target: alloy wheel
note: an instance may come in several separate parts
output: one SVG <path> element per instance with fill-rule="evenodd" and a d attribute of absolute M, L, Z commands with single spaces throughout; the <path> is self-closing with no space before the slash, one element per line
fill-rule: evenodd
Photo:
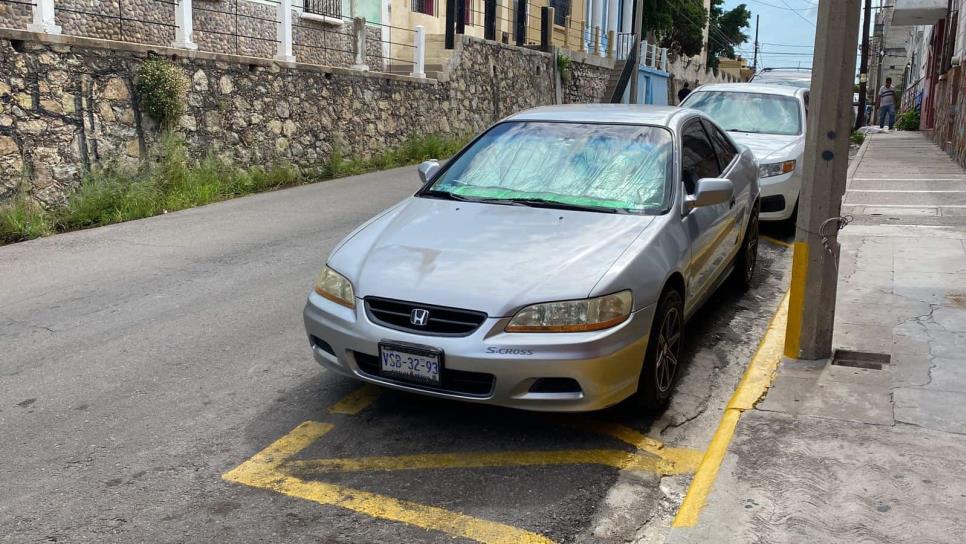
<path fill-rule="evenodd" d="M 678 309 L 672 307 L 665 313 L 658 337 L 655 371 L 655 380 L 658 391 L 663 393 L 668 391 L 672 386 L 678 364 L 682 326 L 681 314 Z"/>

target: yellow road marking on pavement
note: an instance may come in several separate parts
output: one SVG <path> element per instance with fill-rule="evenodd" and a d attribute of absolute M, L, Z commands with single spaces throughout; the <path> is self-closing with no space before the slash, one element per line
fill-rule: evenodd
<path fill-rule="evenodd" d="M 591 464 L 608 466 L 621 470 L 640 470 L 665 475 L 673 475 L 693 472 L 694 468 L 681 463 L 647 454 L 639 454 L 623 450 L 599 449 L 579 449 L 575 450 L 484 452 L 463 452 L 351 458 L 315 459 L 285 463 L 283 469 L 302 476 L 336 472 L 421 470 L 430 469 L 482 468 Z"/>
<path fill-rule="evenodd" d="M 784 347 L 784 354 L 790 358 L 799 358 L 801 331 L 803 319 L 805 291 L 808 271 L 809 245 L 805 242 L 795 242 L 794 247 L 794 253 L 792 267 L 792 275 L 789 293 L 788 316 Z"/>
<path fill-rule="evenodd" d="M 771 244 L 779 246 L 784 248 L 788 248 L 792 247 L 792 244 L 776 238 L 768 236 L 763 235 L 759 235 L 760 239 L 766 241 Z"/>
<path fill-rule="evenodd" d="M 334 425 L 310 421 L 302 424 L 239 466 L 223 475 L 224 480 L 254 487 L 271 490 L 293 497 L 305 499 L 324 505 L 336 506 L 376 518 L 399 522 L 489 544 L 552 544 L 551 540 L 541 535 L 504 524 L 480 519 L 447 510 L 318 481 L 307 481 L 279 472 L 279 466 L 331 430 Z"/>
<path fill-rule="evenodd" d="M 751 408 L 766 393 L 774 378 L 781 360 L 785 326 L 789 316 L 790 294 L 786 293 L 742 379 L 728 403 L 718 427 L 700 464 L 683 501 L 671 525 L 678 528 L 692 527 L 697 523 L 700 513 L 705 504 L 733 436 L 742 412 Z"/>
<path fill-rule="evenodd" d="M 351 392 L 335 404 L 329 407 L 329 413 L 352 415 L 358 414 L 374 402 L 381 393 L 381 389 L 377 386 L 370 384 L 366 384 Z"/>
<path fill-rule="evenodd" d="M 703 452 L 687 448 L 674 448 L 668 447 L 663 443 L 629 427 L 617 423 L 598 421 L 578 422 L 572 425 L 614 438 L 632 446 L 636 449 L 653 454 L 674 465 L 677 474 L 695 472 L 703 456 Z"/>

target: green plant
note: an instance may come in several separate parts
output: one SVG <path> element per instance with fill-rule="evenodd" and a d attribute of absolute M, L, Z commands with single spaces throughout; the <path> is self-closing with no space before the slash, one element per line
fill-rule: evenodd
<path fill-rule="evenodd" d="M 919 130 L 920 122 L 920 112 L 914 109 L 899 114 L 896 124 L 897 130 L 915 131 Z"/>
<path fill-rule="evenodd" d="M 562 82 L 566 82 L 570 80 L 572 65 L 572 59 L 565 55 L 558 53 L 556 58 L 557 68 Z"/>
<path fill-rule="evenodd" d="M 184 113 L 186 98 L 186 94 L 189 84 L 188 78 L 180 68 L 168 61 L 159 59 L 149 59 L 142 64 L 138 70 L 135 85 L 142 111 L 147 115 L 158 122 L 161 127 L 166 129 L 175 125 Z"/>
<path fill-rule="evenodd" d="M 14 242 L 61 232 L 142 218 L 228 199 L 242 195 L 294 185 L 308 181 L 316 181 L 413 164 L 431 158 L 447 158 L 456 153 L 466 141 L 465 137 L 432 135 L 408 140 L 398 147 L 375 155 L 368 159 L 346 159 L 338 142 L 333 147 L 329 163 L 310 173 L 288 164 L 240 168 L 217 156 L 210 155 L 195 163 L 188 158 L 183 137 L 176 132 L 165 132 L 159 141 L 150 147 L 145 161 L 139 164 L 111 162 L 93 169 L 85 175 L 79 187 L 64 206 L 47 211 L 27 196 L 18 196 L 6 204 L 0 205 L 0 244 Z"/>
<path fill-rule="evenodd" d="M 864 142 L 865 138 L 865 133 L 854 131 L 850 136 L 850 141 L 856 145 L 860 145 Z"/>
<path fill-rule="evenodd" d="M 41 205 L 24 193 L 17 195 L 9 202 L 0 206 L 0 244 L 15 242 L 47 235 L 52 233 L 53 229 L 48 215 Z"/>

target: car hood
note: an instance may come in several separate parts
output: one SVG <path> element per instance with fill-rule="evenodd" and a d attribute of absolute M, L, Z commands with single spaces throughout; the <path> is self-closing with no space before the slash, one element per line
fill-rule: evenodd
<path fill-rule="evenodd" d="M 653 221 L 653 217 L 452 201 L 411 197 L 369 223 L 350 236 L 329 258 L 329 265 L 352 280 L 356 297 L 375 296 L 482 311 L 492 316 L 506 317 L 527 303 L 586 298 L 603 275 L 636 237 Z"/>
<path fill-rule="evenodd" d="M 786 136 L 788 135 L 761 134 L 737 132 L 728 132 L 733 140 L 750 148 L 758 161 L 763 164 L 772 161 L 793 159 L 797 153 L 796 146 L 804 147 L 804 137 L 800 135 Z"/>

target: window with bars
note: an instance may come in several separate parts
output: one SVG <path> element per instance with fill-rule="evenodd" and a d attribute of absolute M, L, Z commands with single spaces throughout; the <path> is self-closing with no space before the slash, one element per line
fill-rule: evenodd
<path fill-rule="evenodd" d="M 562 26 L 566 25 L 566 19 L 570 14 L 571 0 L 550 0 L 550 7 L 554 7 L 554 24 Z"/>
<path fill-rule="evenodd" d="M 411 8 L 413 12 L 436 16 L 438 12 L 437 7 L 437 0 L 412 0 Z"/>
<path fill-rule="evenodd" d="M 308 13 L 338 18 L 342 18 L 342 0 L 304 0 L 304 11 Z"/>

